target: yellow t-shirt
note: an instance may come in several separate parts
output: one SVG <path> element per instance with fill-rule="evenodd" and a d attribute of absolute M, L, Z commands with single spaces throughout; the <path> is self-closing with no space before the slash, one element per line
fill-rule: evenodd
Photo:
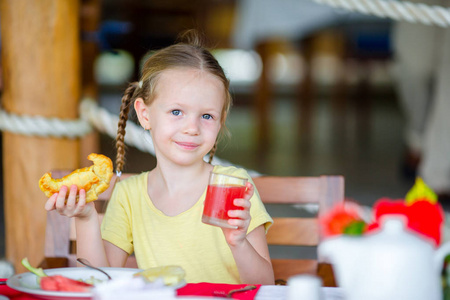
<path fill-rule="evenodd" d="M 200 282 L 229 283 L 240 283 L 237 267 L 228 245 L 220 228 L 202 223 L 201 219 L 206 190 L 194 206 L 176 216 L 167 216 L 154 206 L 147 192 L 148 171 L 139 175 L 133 176 L 118 183 L 115 188 L 102 223 L 102 237 L 130 254 L 134 251 L 139 268 L 144 269 L 158 266 L 171 265 L 180 265 L 186 272 L 186 281 L 191 283 Z M 266 210 L 256 190 L 251 200 L 250 213 L 252 217 L 248 232 L 263 224 L 267 230 L 273 221 Z M 223 173 L 232 174 L 251 179 L 247 172 L 242 168 L 215 166 L 214 170 Z"/>

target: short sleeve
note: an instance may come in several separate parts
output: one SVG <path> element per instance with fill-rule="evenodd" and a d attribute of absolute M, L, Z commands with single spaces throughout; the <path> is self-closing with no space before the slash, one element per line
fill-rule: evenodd
<path fill-rule="evenodd" d="M 249 228 L 248 232 L 250 232 L 259 226 L 263 224 L 265 229 L 266 235 L 268 230 L 273 223 L 273 220 L 268 213 L 266 209 L 254 184 L 253 180 L 249 176 L 249 181 L 253 184 L 255 188 L 254 190 L 254 194 L 250 200 L 251 204 L 251 208 L 250 211 L 252 218 Z"/>
<path fill-rule="evenodd" d="M 101 229 L 102 238 L 120 248 L 129 254 L 133 253 L 133 243 L 131 217 L 131 210 L 128 196 L 125 190 L 124 182 L 119 182 L 115 187 L 112 195 L 107 207 L 105 215 L 102 222 Z"/>

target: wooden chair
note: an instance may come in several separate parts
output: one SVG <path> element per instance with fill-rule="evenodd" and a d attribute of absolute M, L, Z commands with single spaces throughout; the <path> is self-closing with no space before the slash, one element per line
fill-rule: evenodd
<path fill-rule="evenodd" d="M 307 204 L 313 203 L 318 205 L 318 214 L 314 217 L 274 217 L 274 223 L 268 232 L 267 237 L 269 248 L 274 245 L 281 246 L 317 246 L 321 239 L 317 217 L 325 212 L 338 202 L 344 201 L 344 177 L 340 176 L 296 177 L 279 177 L 264 176 L 253 178 L 256 187 L 264 204 L 288 205 Z M 304 273 L 317 275 L 321 276 L 326 286 L 335 286 L 335 284 L 330 266 L 316 259 L 287 259 L 273 258 L 272 263 L 277 284 L 283 284 L 291 276 Z"/>

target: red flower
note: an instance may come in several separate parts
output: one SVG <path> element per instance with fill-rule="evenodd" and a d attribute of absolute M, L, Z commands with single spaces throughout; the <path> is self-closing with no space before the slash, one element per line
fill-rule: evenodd
<path fill-rule="evenodd" d="M 322 233 L 325 237 L 347 233 L 355 235 L 362 234 L 365 230 L 365 225 L 360 223 L 364 223 L 359 214 L 358 208 L 356 204 L 346 203 L 342 203 L 335 206 L 326 214 L 320 217 L 319 221 L 321 225 Z"/>
<path fill-rule="evenodd" d="M 423 236 L 430 238 L 433 243 L 437 246 L 441 243 L 441 226 L 444 219 L 443 209 L 439 203 L 434 204 L 425 199 L 419 199 L 409 205 L 405 203 L 403 199 L 399 200 L 393 200 L 386 198 L 382 198 L 376 202 L 373 208 L 375 213 L 375 219 L 373 223 L 368 226 L 368 231 L 377 230 L 380 226 L 379 221 L 380 217 L 387 214 L 400 214 L 406 216 L 407 220 L 407 227 Z"/>

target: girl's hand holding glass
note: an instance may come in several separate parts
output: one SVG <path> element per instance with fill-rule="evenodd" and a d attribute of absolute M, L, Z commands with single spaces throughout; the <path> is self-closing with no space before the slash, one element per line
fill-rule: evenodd
<path fill-rule="evenodd" d="M 69 217 L 79 217 L 81 218 L 90 216 L 94 208 L 94 202 L 86 203 L 86 194 L 84 189 L 81 189 L 78 194 L 78 202 L 77 199 L 77 185 L 72 185 L 69 190 L 67 186 L 62 186 L 59 192 L 52 195 L 47 201 L 44 208 L 48 211 L 54 210 L 58 211 L 62 215 Z"/>
<path fill-rule="evenodd" d="M 232 246 L 236 246 L 245 241 L 247 234 L 248 228 L 251 220 L 250 211 L 251 204 L 250 199 L 253 195 L 254 191 L 254 186 L 250 182 L 246 182 L 246 190 L 244 194 L 243 198 L 238 198 L 234 199 L 233 203 L 235 206 L 242 207 L 242 209 L 236 210 L 229 210 L 227 215 L 231 218 L 228 220 L 228 224 L 234 227 L 238 227 L 236 229 L 222 228 L 228 245 Z"/>
<path fill-rule="evenodd" d="M 229 211 L 239 209 L 239 207 L 234 205 L 233 200 L 244 197 L 247 188 L 246 186 L 248 179 L 227 174 L 211 172 L 205 198 L 204 207 L 202 218 L 203 223 L 215 226 L 234 229 L 237 226 L 228 224 L 230 217 L 228 214 Z"/>

